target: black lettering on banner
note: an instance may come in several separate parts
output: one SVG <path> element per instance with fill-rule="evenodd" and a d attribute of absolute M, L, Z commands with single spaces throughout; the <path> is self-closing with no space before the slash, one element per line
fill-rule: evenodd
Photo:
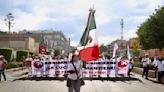
<path fill-rule="evenodd" d="M 51 69 L 49 68 L 51 67 L 48 67 L 47 66 L 46 71 Z"/>
<path fill-rule="evenodd" d="M 61 72 L 59 71 L 55 71 L 55 74 L 59 74 Z"/>
<path fill-rule="evenodd" d="M 113 62 L 110 62 L 110 64 L 113 64 Z"/>
<path fill-rule="evenodd" d="M 56 69 L 67 69 L 67 66 L 56 66 Z"/>

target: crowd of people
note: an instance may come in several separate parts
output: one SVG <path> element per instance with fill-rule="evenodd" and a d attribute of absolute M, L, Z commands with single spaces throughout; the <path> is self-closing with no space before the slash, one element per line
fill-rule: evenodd
<path fill-rule="evenodd" d="M 28 55 L 27 58 L 24 59 L 23 67 L 26 67 L 28 70 L 28 76 L 30 76 L 32 71 L 31 69 L 32 63 L 33 62 L 39 61 L 40 62 L 45 61 L 49 61 L 54 59 L 55 60 L 60 60 L 62 59 L 66 61 L 69 61 L 68 68 L 67 73 L 68 71 L 67 80 L 67 85 L 69 92 L 73 92 L 74 89 L 75 91 L 76 92 L 80 92 L 80 87 L 85 84 L 83 79 L 82 72 L 82 68 L 86 68 L 85 63 L 80 57 L 81 56 L 74 54 L 70 54 L 72 55 L 60 56 L 43 55 L 37 56 L 39 55 L 34 56 Z M 157 75 L 157 78 L 160 83 L 161 81 L 161 79 L 164 75 L 164 58 L 163 60 L 161 56 L 155 56 L 153 61 L 152 62 L 148 55 L 146 55 L 142 58 L 141 62 L 143 66 L 143 72 L 142 77 L 146 77 L 144 78 L 148 79 L 149 69 L 149 67 L 152 63 L 154 66 L 154 68 L 156 72 L 155 75 Z M 128 70 L 127 74 L 130 78 L 130 74 L 133 68 L 134 62 L 133 58 L 128 59 L 126 56 L 120 57 L 116 56 L 118 57 L 109 58 L 111 57 L 105 57 L 101 56 L 99 59 L 100 61 L 107 60 L 111 60 L 117 63 L 118 61 L 122 60 L 124 65 L 124 60 L 128 65 Z M 0 55 L 0 80 L 2 74 L 4 78 L 5 81 L 6 79 L 5 71 L 7 62 L 4 57 L 5 56 Z M 123 66 L 122 63 L 121 66 Z M 40 71 L 42 70 L 37 70 Z M 107 76 L 109 76 L 108 74 Z"/>
<path fill-rule="evenodd" d="M 157 57 L 159 56 L 155 56 L 153 61 L 151 61 L 151 58 L 150 60 L 149 55 L 145 55 L 142 59 L 141 61 L 143 66 L 143 72 L 142 77 L 146 77 L 144 78 L 148 79 L 149 70 L 150 68 L 150 66 L 152 63 L 155 71 L 155 76 L 158 80 L 159 83 L 161 83 L 161 79 L 164 75 L 164 58 L 163 60 L 162 56 Z"/>

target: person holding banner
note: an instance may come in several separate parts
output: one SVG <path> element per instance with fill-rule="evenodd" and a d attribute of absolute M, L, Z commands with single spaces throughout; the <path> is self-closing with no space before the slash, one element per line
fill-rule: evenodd
<path fill-rule="evenodd" d="M 68 69 L 67 72 L 68 70 L 68 75 L 67 82 L 68 92 L 80 92 L 80 89 L 81 85 L 84 85 L 84 81 L 82 79 L 82 70 L 83 62 L 80 60 L 78 55 L 74 55 L 73 54 L 72 59 L 68 65 Z"/>
<path fill-rule="evenodd" d="M 43 59 L 41 60 L 37 55 L 33 61 L 34 69 L 33 67 L 34 71 L 34 76 L 37 76 L 38 74 L 39 72 L 41 77 L 42 75 L 43 77 L 43 67 L 44 69 L 43 64 Z"/>

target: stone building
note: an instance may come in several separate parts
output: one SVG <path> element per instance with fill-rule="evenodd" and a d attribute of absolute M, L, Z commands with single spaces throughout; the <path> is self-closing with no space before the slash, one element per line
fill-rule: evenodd
<path fill-rule="evenodd" d="M 114 55 L 113 54 L 113 52 L 114 44 L 117 43 L 118 47 L 118 49 L 116 53 L 116 55 L 118 55 L 122 53 L 125 53 L 123 52 L 127 49 L 128 41 L 124 40 L 116 40 L 110 43 L 112 44 L 108 45 L 110 46 L 110 56 Z"/>
<path fill-rule="evenodd" d="M 27 50 L 31 52 L 37 52 L 38 50 L 37 51 L 38 47 L 38 43 L 36 43 L 34 38 L 26 36 L 24 36 L 17 34 L 7 34 L 5 35 L 0 35 L 0 48 L 13 48 L 15 50 Z"/>
<path fill-rule="evenodd" d="M 39 43 L 44 42 L 45 45 L 48 51 L 50 50 L 54 50 L 52 49 L 56 48 L 60 49 L 61 52 L 68 53 L 70 50 L 70 42 L 68 38 L 67 40 L 65 36 L 61 31 L 49 30 L 22 30 L 24 31 L 20 31 L 19 34 L 20 35 L 28 35 L 26 36 L 31 37 L 35 39 L 37 43 L 38 42 Z"/>

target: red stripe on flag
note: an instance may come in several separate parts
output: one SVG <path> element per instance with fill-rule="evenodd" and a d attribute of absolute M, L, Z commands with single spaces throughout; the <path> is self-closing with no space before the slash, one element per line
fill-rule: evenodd
<path fill-rule="evenodd" d="M 79 54 L 80 52 L 80 57 L 86 62 L 94 60 L 97 60 L 99 57 L 99 49 L 97 45 L 96 45 L 92 47 L 85 48 L 81 50 L 80 50 Z"/>

